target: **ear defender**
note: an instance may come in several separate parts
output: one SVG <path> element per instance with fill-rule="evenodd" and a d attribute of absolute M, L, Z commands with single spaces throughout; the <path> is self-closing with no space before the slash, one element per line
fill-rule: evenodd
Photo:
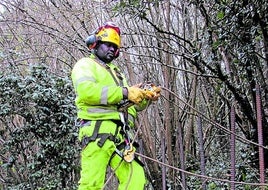
<path fill-rule="evenodd" d="M 92 49 L 96 46 L 97 42 L 97 36 L 94 34 L 92 34 L 86 38 L 85 41 L 86 44 L 89 49 Z"/>

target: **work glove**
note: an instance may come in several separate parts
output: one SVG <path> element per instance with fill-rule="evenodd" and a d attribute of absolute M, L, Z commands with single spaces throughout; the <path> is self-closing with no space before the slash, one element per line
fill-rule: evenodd
<path fill-rule="evenodd" d="M 152 84 L 150 88 L 151 89 L 145 89 L 145 98 L 149 100 L 156 101 L 157 101 L 161 94 L 160 95 L 161 91 L 161 88 L 156 86 Z"/>
<path fill-rule="evenodd" d="M 139 88 L 140 84 L 136 85 L 126 88 L 128 89 L 128 99 L 134 103 L 137 104 L 141 103 L 142 101 L 145 97 L 145 91 L 143 89 Z"/>

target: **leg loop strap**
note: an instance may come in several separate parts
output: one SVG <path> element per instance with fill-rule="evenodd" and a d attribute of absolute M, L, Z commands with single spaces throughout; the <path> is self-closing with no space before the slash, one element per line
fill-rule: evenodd
<path fill-rule="evenodd" d="M 99 138 L 101 139 L 97 143 L 99 147 L 102 147 L 107 139 L 108 139 L 116 143 L 119 143 L 120 141 L 120 140 L 116 138 L 116 137 L 118 133 L 118 127 L 117 125 L 115 133 L 114 135 L 110 133 L 99 133 L 99 130 L 102 122 L 101 120 L 97 120 L 95 124 L 94 129 L 92 136 L 88 137 L 88 136 L 83 137 L 81 144 L 82 144 L 82 149 L 86 147 L 89 143 L 94 141 Z"/>
<path fill-rule="evenodd" d="M 81 144 L 82 144 L 82 149 L 86 147 L 89 143 L 95 141 L 95 140 L 100 138 L 100 139 L 97 144 L 100 147 L 102 147 L 107 139 L 116 143 L 119 143 L 120 141 L 121 140 L 117 139 L 115 135 L 107 133 L 100 133 L 102 134 L 97 134 L 96 138 L 95 139 L 94 141 L 93 138 L 87 136 L 83 137 Z"/>

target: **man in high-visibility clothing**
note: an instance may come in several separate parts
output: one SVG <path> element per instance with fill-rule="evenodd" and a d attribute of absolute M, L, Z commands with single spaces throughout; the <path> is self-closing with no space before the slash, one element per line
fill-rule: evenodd
<path fill-rule="evenodd" d="M 124 151 L 126 134 L 125 126 L 132 127 L 134 127 L 134 121 L 137 116 L 136 112 L 144 109 L 150 101 L 156 101 L 160 95 L 161 88 L 155 87 L 149 92 L 141 88 L 140 84 L 129 87 L 124 76 L 120 72 L 119 68 L 110 62 L 119 56 L 120 40 L 120 29 L 112 23 L 107 23 L 96 31 L 86 39 L 86 43 L 91 51 L 90 56 L 81 59 L 74 65 L 71 76 L 76 94 L 76 98 L 75 103 L 77 107 L 77 126 L 79 126 L 79 139 L 82 145 L 81 160 L 81 174 L 79 182 L 79 190 L 87 190 L 102 189 L 104 184 L 107 166 L 110 166 L 114 171 L 119 181 L 119 185 L 118 189 L 133 190 L 144 189 L 146 181 L 143 167 L 141 163 L 137 158 L 126 161 L 120 151 Z M 129 101 L 131 106 L 127 107 L 123 114 L 117 109 L 122 101 Z M 127 118 L 126 125 L 121 121 Z M 121 118 L 124 114 L 124 119 Z"/>

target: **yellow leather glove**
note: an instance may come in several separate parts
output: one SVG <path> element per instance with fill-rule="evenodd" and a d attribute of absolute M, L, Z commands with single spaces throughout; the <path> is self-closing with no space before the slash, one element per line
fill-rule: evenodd
<path fill-rule="evenodd" d="M 145 97 L 146 99 L 154 101 L 158 100 L 158 98 L 159 98 L 161 94 L 160 95 L 161 91 L 161 88 L 154 85 L 152 85 L 150 89 L 145 89 Z"/>
<path fill-rule="evenodd" d="M 145 91 L 137 86 L 140 86 L 138 85 L 134 85 L 136 86 L 132 86 L 127 88 L 128 90 L 128 99 L 134 103 L 137 104 L 141 103 L 142 101 L 145 97 Z"/>

